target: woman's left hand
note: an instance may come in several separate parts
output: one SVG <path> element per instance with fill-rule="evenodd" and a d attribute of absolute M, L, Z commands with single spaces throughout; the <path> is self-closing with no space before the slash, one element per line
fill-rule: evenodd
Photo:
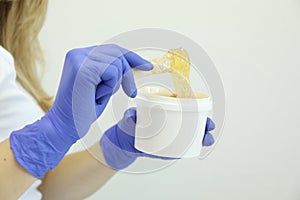
<path fill-rule="evenodd" d="M 141 156 L 153 158 L 166 159 L 177 159 L 175 158 L 161 157 L 145 153 L 139 150 L 134 147 L 135 134 L 136 120 L 136 108 L 131 108 L 126 110 L 122 119 L 115 125 L 110 128 L 105 132 L 100 141 L 100 145 L 106 162 L 112 169 L 116 170 L 120 170 L 125 168 L 135 161 L 137 157 L 141 157 Z M 212 131 L 215 127 L 214 122 L 208 117 L 206 124 L 205 134 L 202 143 L 203 146 L 209 146 L 214 143 L 214 139 L 212 135 L 209 131 Z"/>

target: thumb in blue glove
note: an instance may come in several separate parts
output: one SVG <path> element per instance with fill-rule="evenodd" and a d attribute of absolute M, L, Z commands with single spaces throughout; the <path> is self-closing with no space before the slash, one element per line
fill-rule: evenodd
<path fill-rule="evenodd" d="M 135 134 L 136 120 L 136 108 L 131 108 L 126 110 L 122 119 L 118 123 L 107 130 L 104 134 L 99 142 L 106 162 L 111 168 L 115 170 L 119 170 L 123 169 L 127 167 L 132 163 L 139 157 L 146 157 L 164 159 L 177 159 L 175 158 L 161 157 L 145 153 L 139 150 L 134 147 Z M 214 122 L 209 118 L 207 120 L 205 134 L 204 138 L 202 142 L 204 146 L 209 146 L 214 143 L 214 139 L 212 135 L 209 131 L 214 130 L 215 126 Z"/>

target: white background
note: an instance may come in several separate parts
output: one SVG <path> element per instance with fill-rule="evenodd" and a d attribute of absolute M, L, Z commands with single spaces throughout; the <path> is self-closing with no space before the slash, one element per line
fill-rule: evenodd
<path fill-rule="evenodd" d="M 114 200 L 125 199 L 137 200 L 170 199 L 243 200 L 247 199 L 280 200 L 293 200 L 300 199 L 300 155 L 299 108 L 300 96 L 299 92 L 300 60 L 300 2 L 296 0 L 255 0 L 247 1 L 229 0 L 189 1 L 153 0 L 149 1 L 133 0 L 122 1 L 112 0 L 108 1 L 98 0 L 50 0 L 47 21 L 40 35 L 48 66 L 44 79 L 44 86 L 50 94 L 55 94 L 58 85 L 65 53 L 70 48 L 98 44 L 115 35 L 132 29 L 148 27 L 165 28 L 179 32 L 191 38 L 202 46 L 215 63 L 223 81 L 227 100 L 226 105 L 226 122 L 222 138 L 211 155 L 203 161 L 195 159 L 182 160 L 164 170 L 155 173 L 143 175 L 131 175 L 120 173 L 115 176 L 90 199 L 110 199 Z"/>

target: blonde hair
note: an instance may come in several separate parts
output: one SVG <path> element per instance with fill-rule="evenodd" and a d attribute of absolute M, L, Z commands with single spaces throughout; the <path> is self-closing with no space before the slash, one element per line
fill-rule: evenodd
<path fill-rule="evenodd" d="M 39 74 L 43 68 L 38 69 L 38 66 L 43 67 L 44 65 L 44 61 L 38 38 L 38 35 L 44 23 L 48 1 L 46 0 L 0 0 L 0 44 L 5 48 L 13 55 L 15 63 L 15 67 L 17 74 L 17 80 L 35 99 L 41 108 L 46 112 L 52 106 L 52 99 L 43 89 L 40 83 L 41 82 Z"/>

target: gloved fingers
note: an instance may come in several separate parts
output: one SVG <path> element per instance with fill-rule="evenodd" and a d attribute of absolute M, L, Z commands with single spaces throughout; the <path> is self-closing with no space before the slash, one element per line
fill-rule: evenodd
<path fill-rule="evenodd" d="M 97 46 L 97 54 L 103 54 L 113 57 L 118 58 L 123 56 L 128 50 L 119 46 L 115 44 L 105 44 Z"/>
<path fill-rule="evenodd" d="M 122 86 L 122 87 L 127 96 L 131 97 L 132 98 L 136 97 L 137 93 L 137 91 L 136 84 L 135 84 L 133 72 L 130 70 L 128 71 L 127 72 L 123 74 L 122 83 L 121 82 Z"/>
<path fill-rule="evenodd" d="M 96 90 L 96 103 L 99 104 L 103 104 L 103 100 L 107 98 L 107 96 L 112 96 L 113 92 L 113 88 L 112 90 L 111 86 L 104 84 L 102 84 L 100 88 L 99 86 Z"/>
<path fill-rule="evenodd" d="M 103 55 L 103 61 L 111 65 L 105 70 L 109 70 L 110 67 L 115 66 L 118 70 L 119 84 L 116 85 L 116 87 L 113 93 L 117 91 L 118 88 L 119 90 L 119 86 L 120 82 L 124 91 L 127 95 L 128 96 L 132 98 L 136 96 L 137 92 L 136 85 L 135 85 L 133 73 L 130 66 L 125 57 L 121 54 L 121 56 L 119 57 L 114 57 L 110 55 Z M 117 53 L 110 52 L 113 53 L 114 55 Z M 117 50 L 113 49 L 111 49 L 115 51 Z"/>
<path fill-rule="evenodd" d="M 107 64 L 106 65 L 103 70 L 104 73 L 106 70 L 110 70 L 111 67 L 113 67 L 117 68 L 118 73 L 116 74 L 118 78 L 122 79 L 122 75 L 124 70 L 123 64 L 122 57 L 115 57 L 108 55 L 102 54 L 99 56 L 97 57 L 101 57 L 101 60 L 97 62 L 102 63 L 103 63 L 102 65 L 103 67 L 103 64 Z"/>
<path fill-rule="evenodd" d="M 136 152 L 139 153 L 140 156 L 144 156 L 145 157 L 158 159 L 167 160 L 173 160 L 182 159 L 180 158 L 170 157 L 166 157 L 158 156 L 142 152 L 142 151 L 136 149 Z"/>
<path fill-rule="evenodd" d="M 100 48 L 100 51 L 103 53 L 116 57 L 120 57 L 124 56 L 125 58 L 128 62 L 131 67 L 142 70 L 146 71 L 151 70 L 153 69 L 153 65 L 148 61 L 142 58 L 142 57 L 135 53 L 129 50 L 115 44 L 105 44 L 100 46 L 105 48 Z"/>
<path fill-rule="evenodd" d="M 94 70 L 97 75 L 101 77 L 100 81 L 101 79 L 102 81 L 102 75 L 106 72 L 110 70 L 117 70 L 117 73 L 113 74 L 119 78 L 121 78 L 123 71 L 123 63 L 121 57 L 116 57 L 102 53 L 101 50 L 101 48 L 96 48 L 99 50 L 93 50 L 89 53 L 88 58 L 85 62 L 85 65 L 92 70 Z M 110 69 L 112 68 L 116 68 L 116 69 Z M 94 68 L 96 69 L 91 69 Z"/>
<path fill-rule="evenodd" d="M 137 94 L 137 90 L 134 78 L 133 73 L 129 64 L 125 58 L 126 57 L 122 57 L 123 69 L 122 80 L 121 85 L 122 83 L 122 87 L 127 96 L 134 98 Z"/>
<path fill-rule="evenodd" d="M 98 46 L 97 51 L 98 49 L 97 53 L 99 53 L 119 58 L 123 56 L 125 57 L 131 67 L 142 70 L 147 71 L 151 70 L 153 69 L 153 65 L 148 61 L 142 58 L 142 57 L 135 53 L 129 50 L 119 46 L 115 44 L 106 44 Z"/>
<path fill-rule="evenodd" d="M 96 93 L 95 98 L 96 98 L 96 102 L 99 103 L 101 102 L 102 97 L 109 95 L 112 96 L 115 92 L 119 90 L 120 86 L 120 81 L 122 80 L 118 80 L 118 81 L 113 88 L 111 85 L 111 82 L 109 81 L 100 83 L 97 87 L 96 89 Z"/>
<path fill-rule="evenodd" d="M 143 58 L 137 54 L 129 50 L 119 46 L 115 44 L 103 44 L 105 45 L 100 45 L 94 50 L 96 51 L 92 51 L 90 56 L 95 60 L 99 60 L 101 57 L 101 61 L 105 61 L 107 63 L 111 63 L 113 62 L 109 60 L 105 60 L 110 58 L 111 57 L 120 58 L 124 56 L 125 58 L 128 62 L 131 67 L 145 71 L 148 71 L 153 69 L 153 64 Z M 104 55 L 108 55 L 105 58 Z M 98 55 L 101 54 L 101 56 Z"/>
<path fill-rule="evenodd" d="M 215 124 L 212 119 L 211 120 L 208 116 L 206 123 L 206 127 L 205 131 L 210 131 L 215 129 Z"/>
<path fill-rule="evenodd" d="M 111 97 L 111 95 L 107 95 L 102 97 L 100 98 L 102 99 L 98 100 L 98 102 L 96 104 L 96 116 L 99 117 L 100 115 L 101 114 L 108 103 Z"/>
<path fill-rule="evenodd" d="M 130 108 L 124 112 L 123 118 L 119 121 L 117 125 L 120 130 L 122 130 L 123 135 L 128 138 L 128 136 L 133 137 L 132 140 L 134 140 L 135 133 L 136 121 L 136 112 L 135 108 Z"/>
<path fill-rule="evenodd" d="M 124 56 L 128 62 L 131 67 L 137 69 L 145 71 L 149 71 L 153 69 L 153 64 L 143 58 L 137 54 L 131 51 L 127 50 L 123 50 L 124 54 Z"/>
<path fill-rule="evenodd" d="M 215 141 L 213 135 L 211 133 L 207 132 L 206 131 L 202 142 L 203 147 L 204 146 L 209 146 L 213 145 Z"/>
<path fill-rule="evenodd" d="M 103 73 L 100 78 L 100 82 L 97 87 L 97 90 L 104 92 L 104 95 L 111 93 L 111 94 L 115 93 L 117 89 L 118 89 L 120 84 L 121 78 L 120 73 L 121 75 L 121 70 L 119 66 L 111 65 L 103 72 Z M 101 97 L 101 93 L 99 91 L 98 93 Z"/>
<path fill-rule="evenodd" d="M 136 108 L 134 107 L 130 107 L 132 108 L 127 109 L 124 113 L 123 119 L 127 122 L 130 121 L 134 121 L 132 122 L 136 123 Z"/>
<path fill-rule="evenodd" d="M 124 63 L 121 56 L 120 58 L 113 57 L 110 59 L 114 61 L 112 63 L 108 63 L 109 65 L 109 67 L 115 67 L 117 69 L 118 75 L 117 73 L 118 80 L 117 84 L 116 84 L 112 94 L 113 94 L 118 91 L 122 82 L 122 78 L 124 69 Z M 109 61 L 109 59 L 106 60 Z"/>

